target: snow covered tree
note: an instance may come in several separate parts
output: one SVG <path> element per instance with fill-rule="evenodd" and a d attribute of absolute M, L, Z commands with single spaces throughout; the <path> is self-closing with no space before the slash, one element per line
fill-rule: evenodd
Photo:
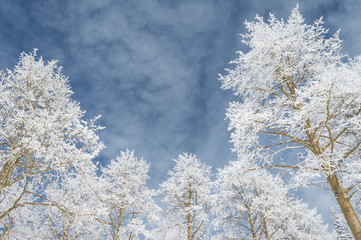
<path fill-rule="evenodd" d="M 36 202 L 33 214 L 38 214 L 40 221 L 37 223 L 38 227 L 38 232 L 40 232 L 43 239 L 105 239 L 107 236 L 105 231 L 106 227 L 98 218 L 103 214 L 107 214 L 106 210 L 97 196 L 98 177 L 96 175 L 97 166 L 95 164 L 92 169 L 87 168 L 87 171 L 73 172 L 63 176 L 57 181 L 50 182 L 48 187 L 44 190 L 43 197 L 40 208 L 35 208 L 40 205 Z"/>
<path fill-rule="evenodd" d="M 164 201 L 167 205 L 165 216 L 158 231 L 156 239 L 186 239 L 190 240 L 199 239 L 205 239 L 207 235 L 207 227 L 209 220 L 209 214 L 213 199 L 211 192 L 212 184 L 210 177 L 211 173 L 209 168 L 194 155 L 185 153 L 178 156 L 178 158 L 174 160 L 176 164 L 171 172 L 170 170 L 169 173 L 170 177 L 162 183 L 160 193 L 164 196 Z"/>
<path fill-rule="evenodd" d="M 156 191 L 151 190 L 146 187 L 147 173 L 150 165 L 142 159 L 137 159 L 132 151 L 127 150 L 119 155 L 106 166 L 101 168 L 102 174 L 98 178 L 96 171 L 98 166 L 94 164 L 79 167 L 79 171 L 74 171 L 59 177 L 57 181 L 51 181 L 41 194 L 41 201 L 31 202 L 23 202 L 25 208 L 15 212 L 23 215 L 22 219 L 17 217 L 12 226 L 12 233 L 7 235 L 11 238 L 21 239 L 25 236 L 31 239 L 39 237 L 46 239 L 127 239 L 131 240 L 149 238 L 150 232 L 149 226 L 156 223 L 160 210 L 153 200 Z"/>
<path fill-rule="evenodd" d="M 339 213 L 338 213 L 332 208 L 331 207 L 333 218 L 334 224 L 334 228 L 337 235 L 337 240 L 351 240 L 353 239 L 350 235 L 349 231 L 348 231 L 346 226 L 344 224 L 342 220 L 342 218 Z"/>
<path fill-rule="evenodd" d="M 62 176 L 74 171 L 78 171 L 95 157 L 103 147 L 96 133 L 100 128 L 94 124 L 96 118 L 87 122 L 82 120 L 84 113 L 80 108 L 78 103 L 70 99 L 72 92 L 68 84 L 68 79 L 61 72 L 61 68 L 56 66 L 57 62 L 53 60 L 45 64 L 41 57 L 36 61 L 36 49 L 32 54 L 21 53 L 19 62 L 14 69 L 0 74 L 0 146 L 0 232 L 9 236 L 12 224 L 21 219 L 21 208 L 31 209 L 31 205 L 46 205 L 43 194 L 50 183 L 58 181 Z"/>
<path fill-rule="evenodd" d="M 52 182 L 44 191 L 41 195 L 43 202 L 25 202 L 24 207 L 19 209 L 20 218 L 16 218 L 13 223 L 12 232 L 9 236 L 12 239 L 38 239 L 36 238 L 49 239 L 105 239 L 105 225 L 98 220 L 98 216 L 101 212 L 105 215 L 105 210 L 100 203 L 96 196 L 88 179 L 78 172 L 61 179 L 61 183 Z M 30 224 L 30 226 L 24 227 Z"/>
<path fill-rule="evenodd" d="M 215 228 L 223 230 L 221 235 L 222 239 L 321 239 L 333 239 L 331 235 L 327 232 L 327 226 L 323 224 L 321 217 L 317 213 L 315 209 L 309 209 L 306 204 L 289 196 L 288 189 L 281 178 L 277 176 L 273 176 L 264 169 L 250 171 L 241 161 L 234 161 L 218 172 L 216 186 L 218 199 L 214 209 L 215 218 L 213 221 Z"/>
<path fill-rule="evenodd" d="M 239 56 L 233 63 L 236 67 L 220 78 L 224 89 L 231 89 L 242 101 L 231 103 L 227 113 L 230 123 L 229 127 L 233 130 L 231 137 L 236 151 L 240 153 L 255 151 L 264 157 L 260 157 L 259 165 L 263 167 L 289 168 L 296 171 L 293 181 L 306 185 L 316 177 L 324 176 L 328 183 L 355 238 L 361 240 L 361 222 L 350 198 L 355 199 L 361 178 L 360 147 L 361 141 L 361 57 L 352 59 L 341 54 L 341 41 L 337 33 L 329 38 L 323 25 L 322 18 L 309 25 L 305 23 L 296 6 L 287 21 L 277 19 L 271 14 L 267 22 L 257 16 L 255 22 L 246 22 L 247 34 L 243 35 L 245 44 L 250 48 L 248 52 L 239 52 Z M 297 151 L 297 155 L 280 163 L 280 154 L 290 154 L 286 151 Z"/>
<path fill-rule="evenodd" d="M 138 239 L 139 236 L 149 237 L 149 230 L 146 226 L 158 220 L 159 207 L 155 203 L 153 198 L 157 192 L 146 187 L 146 182 L 150 176 L 148 176 L 149 164 L 145 160 L 136 158 L 133 151 L 128 151 L 119 153 L 121 154 L 109 163 L 106 167 L 102 168 L 102 176 L 101 176 L 98 196 L 106 209 L 107 214 L 100 216 L 99 220 L 108 225 L 107 234 L 112 239 Z"/>

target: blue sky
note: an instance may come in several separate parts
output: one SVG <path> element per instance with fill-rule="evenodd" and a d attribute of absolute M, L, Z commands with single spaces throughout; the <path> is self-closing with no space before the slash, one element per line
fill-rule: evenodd
<path fill-rule="evenodd" d="M 138 157 L 143 157 L 152 164 L 150 186 L 155 187 L 166 177 L 166 173 L 173 165 L 172 159 L 184 152 L 190 152 L 195 154 L 215 170 L 224 166 L 234 158 L 230 150 L 228 123 L 225 119 L 225 109 L 230 101 L 236 99 L 231 92 L 221 90 L 217 75 L 225 73 L 224 68 L 229 67 L 228 62 L 236 57 L 236 50 L 244 50 L 239 34 L 245 31 L 243 23 L 246 19 L 252 20 L 256 14 L 267 17 L 269 12 L 286 19 L 298 1 L 290 0 L 285 1 L 215 0 L 195 0 L 191 1 L 149 0 L 115 1 L 108 0 L 48 1 L 1 0 L 0 5 L 0 69 L 11 68 L 17 63 L 19 55 L 22 51 L 31 52 L 33 48 L 38 48 L 38 55 L 42 55 L 45 59 L 58 59 L 65 75 L 69 76 L 75 100 L 80 101 L 82 109 L 87 111 L 86 117 L 91 118 L 99 114 L 103 116 L 99 123 L 107 128 L 99 133 L 107 147 L 98 159 L 105 165 L 118 154 L 120 150 L 133 149 Z M 340 28 L 344 51 L 353 56 L 361 54 L 361 1 L 357 0 L 333 1 L 329 0 L 307 0 L 298 2 L 301 12 L 309 24 L 322 15 L 331 34 Z M 310 197 L 305 197 L 310 203 L 319 201 L 323 197 L 313 196 L 310 189 Z"/>

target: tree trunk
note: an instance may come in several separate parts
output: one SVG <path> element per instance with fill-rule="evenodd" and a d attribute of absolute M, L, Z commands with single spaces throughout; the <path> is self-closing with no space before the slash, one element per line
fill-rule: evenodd
<path fill-rule="evenodd" d="M 327 181 L 331 187 L 335 197 L 342 212 L 353 235 L 356 240 L 361 240 L 361 223 L 357 213 L 355 210 L 350 198 L 348 190 L 344 188 L 336 172 L 328 176 L 326 171 Z M 311 128 L 310 120 L 306 120 L 305 125 L 306 133 L 308 137 L 310 145 L 312 146 L 312 150 L 315 155 L 322 158 L 322 156 L 324 151 L 319 142 L 316 134 L 316 130 Z"/>
<path fill-rule="evenodd" d="M 344 216 L 351 231 L 353 235 L 356 240 L 361 240 L 361 223 L 357 213 L 352 205 L 348 190 L 344 188 L 337 174 L 335 173 L 327 177 L 327 180 L 332 189 L 337 201 Z"/>
<path fill-rule="evenodd" d="M 192 214 L 188 213 L 186 219 L 187 217 L 187 238 L 188 240 L 192 240 L 192 226 L 191 219 L 191 215 Z"/>

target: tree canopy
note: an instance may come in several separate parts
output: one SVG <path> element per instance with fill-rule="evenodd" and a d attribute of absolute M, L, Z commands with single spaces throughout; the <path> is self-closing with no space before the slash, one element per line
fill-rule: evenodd
<path fill-rule="evenodd" d="M 322 175 L 326 178 L 356 239 L 361 239 L 361 223 L 350 199 L 355 196 L 360 179 L 361 127 L 360 115 L 361 111 L 361 66 L 360 57 L 351 58 L 341 53 L 341 42 L 338 32 L 331 36 L 323 26 L 322 17 L 310 25 L 305 23 L 296 6 L 287 21 L 277 19 L 271 13 L 267 23 L 258 15 L 254 22 L 246 22 L 247 33 L 242 35 L 245 43 L 250 49 L 246 52 L 239 52 L 238 58 L 231 63 L 235 64 L 234 69 L 228 70 L 228 74 L 220 77 L 224 89 L 232 89 L 241 100 L 230 103 L 227 113 L 230 123 L 229 128 L 233 130 L 231 136 L 235 151 L 241 155 L 251 152 L 259 156 L 255 158 L 245 158 L 242 160 L 254 159 L 263 167 L 275 167 L 296 170 L 292 180 L 301 185 L 306 185 L 316 178 Z M 280 155 L 291 150 L 298 154 L 292 159 L 285 159 L 281 164 L 278 160 Z"/>

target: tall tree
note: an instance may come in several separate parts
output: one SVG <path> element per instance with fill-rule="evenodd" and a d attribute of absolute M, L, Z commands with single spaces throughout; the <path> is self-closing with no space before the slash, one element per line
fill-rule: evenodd
<path fill-rule="evenodd" d="M 231 137 L 237 152 L 255 151 L 264 157 L 259 157 L 261 166 L 287 168 L 298 171 L 294 180 L 301 180 L 301 184 L 306 184 L 316 176 L 324 175 L 355 238 L 361 240 L 361 223 L 351 199 L 355 198 L 358 185 L 361 179 L 360 173 L 361 167 L 360 159 L 361 147 L 361 62 L 359 57 L 352 59 L 341 54 L 341 41 L 337 33 L 329 38 L 323 25 L 322 18 L 309 25 L 305 23 L 296 6 L 287 21 L 277 19 L 271 14 L 267 22 L 257 15 L 255 22 L 246 22 L 247 33 L 243 35 L 245 44 L 249 47 L 249 52 L 239 52 L 239 57 L 233 62 L 236 66 L 225 75 L 220 77 L 224 89 L 232 89 L 237 96 L 241 97 L 241 101 L 231 103 L 226 115 L 230 120 L 230 129 L 234 130 Z M 279 158 L 280 153 L 297 148 L 298 155 L 290 159 L 286 159 L 284 165 L 274 161 Z M 264 140 L 267 135 L 269 141 Z"/>
<path fill-rule="evenodd" d="M 158 218 L 159 208 L 155 203 L 153 199 L 156 193 L 154 190 L 149 189 L 146 185 L 146 181 L 149 179 L 148 172 L 150 165 L 143 159 L 136 158 L 133 151 L 122 152 L 105 167 L 101 169 L 102 173 L 98 188 L 98 195 L 107 213 L 100 216 L 99 220 L 108 226 L 106 231 L 108 236 L 113 240 L 122 239 L 137 239 L 141 236 L 145 237 L 149 237 L 150 232 L 148 226 L 154 223 Z"/>
<path fill-rule="evenodd" d="M 100 128 L 94 124 L 96 118 L 90 121 L 82 120 L 84 112 L 80 110 L 79 103 L 70 99 L 72 92 L 68 84 L 68 78 L 61 73 L 61 68 L 56 66 L 57 61 L 53 60 L 45 64 L 41 57 L 36 60 L 36 49 L 30 54 L 23 53 L 20 56 L 20 60 L 13 70 L 8 70 L 0 73 L 0 143 L 1 147 L 0 152 L 0 230 L 5 234 L 9 234 L 12 224 L 19 215 L 14 212 L 27 205 L 36 203 L 40 205 L 45 201 L 42 195 L 51 182 L 58 181 L 61 175 L 65 175 L 73 171 L 78 171 L 95 157 L 103 147 L 96 134 Z"/>
<path fill-rule="evenodd" d="M 160 226 L 159 232 L 156 239 L 186 239 L 190 240 L 199 239 L 205 239 L 207 235 L 207 226 L 209 222 L 209 214 L 213 199 L 211 192 L 212 184 L 210 177 L 211 173 L 210 168 L 200 161 L 195 155 L 184 153 L 174 160 L 176 164 L 172 171 L 168 171 L 170 176 L 166 181 L 162 183 L 160 193 L 163 195 L 164 201 L 167 205 L 163 226 Z"/>
<path fill-rule="evenodd" d="M 327 231 L 327 226 L 323 224 L 321 217 L 317 213 L 315 209 L 309 209 L 306 204 L 289 196 L 288 188 L 280 177 L 272 175 L 264 169 L 254 170 L 250 171 L 242 161 L 234 161 L 218 172 L 216 186 L 218 199 L 214 209 L 215 218 L 213 222 L 217 230 L 222 229 L 221 237 L 224 239 L 268 239 L 334 239 Z"/>

